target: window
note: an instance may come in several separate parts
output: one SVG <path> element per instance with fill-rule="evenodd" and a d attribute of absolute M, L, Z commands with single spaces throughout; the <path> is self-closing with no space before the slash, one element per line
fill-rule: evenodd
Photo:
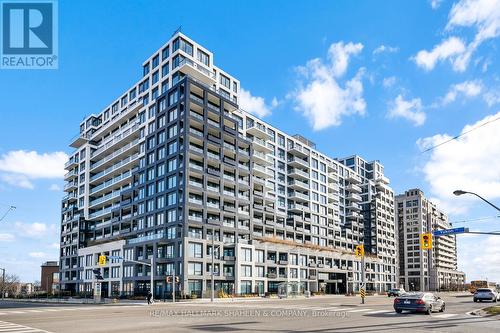
<path fill-rule="evenodd" d="M 252 277 L 252 266 L 248 265 L 241 265 L 241 276 L 244 277 Z"/>
<path fill-rule="evenodd" d="M 199 61 L 204 64 L 204 65 L 209 66 L 209 55 L 201 50 L 198 49 L 197 52 L 197 57 L 198 61 Z"/>
<path fill-rule="evenodd" d="M 202 275 L 202 264 L 200 263 L 194 263 L 190 262 L 192 263 L 188 263 L 188 275 Z"/>
<path fill-rule="evenodd" d="M 256 250 L 256 262 L 260 263 L 264 263 L 264 251 L 262 250 Z"/>
<path fill-rule="evenodd" d="M 150 66 L 149 68 L 149 63 L 148 63 L 144 65 L 143 68 L 143 76 L 146 76 L 149 72 Z"/>
<path fill-rule="evenodd" d="M 162 60 L 164 60 L 168 58 L 169 54 L 169 46 L 166 46 L 166 47 L 162 49 Z"/>
<path fill-rule="evenodd" d="M 252 260 L 252 249 L 242 248 L 241 259 L 243 261 L 251 262 Z"/>
<path fill-rule="evenodd" d="M 176 192 L 172 192 L 167 195 L 167 203 L 168 205 L 172 205 L 176 204 L 177 200 L 177 194 Z"/>
<path fill-rule="evenodd" d="M 193 48 L 192 44 L 191 44 L 180 37 L 178 37 L 178 38 L 174 40 L 172 45 L 173 47 L 173 52 L 174 52 L 179 49 L 192 56 L 193 56 Z"/>
<path fill-rule="evenodd" d="M 152 60 L 152 67 L 153 69 L 157 67 L 159 64 L 159 55 L 156 55 Z"/>
<path fill-rule="evenodd" d="M 169 64 L 167 61 L 167 63 L 163 65 L 161 70 L 162 72 L 162 77 L 163 77 L 167 75 L 168 75 L 169 71 Z"/>
<path fill-rule="evenodd" d="M 152 83 L 153 85 L 157 83 L 159 80 L 159 72 L 157 71 L 153 73 L 152 78 Z"/>
<path fill-rule="evenodd" d="M 230 88 L 230 79 L 227 77 L 221 74 L 220 75 L 220 85 L 221 83 L 224 87 L 229 88 Z"/>
<path fill-rule="evenodd" d="M 189 252 L 189 256 L 193 258 L 201 258 L 203 257 L 202 252 L 202 244 L 198 243 L 191 243 L 190 241 L 188 250 Z"/>

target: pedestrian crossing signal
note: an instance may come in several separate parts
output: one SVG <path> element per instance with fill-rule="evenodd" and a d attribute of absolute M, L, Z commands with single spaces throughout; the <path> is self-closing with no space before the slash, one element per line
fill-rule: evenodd
<path fill-rule="evenodd" d="M 364 257 L 364 245 L 357 245 L 355 248 L 355 255 L 359 257 Z"/>
<path fill-rule="evenodd" d="M 166 283 L 172 283 L 172 276 L 167 276 L 166 279 Z"/>
<path fill-rule="evenodd" d="M 179 283 L 180 279 L 179 281 L 179 276 L 176 276 L 175 278 L 175 282 L 178 283 Z"/>
<path fill-rule="evenodd" d="M 99 266 L 104 266 L 106 265 L 106 261 L 107 259 L 105 255 L 100 255 L 99 258 Z"/>
<path fill-rule="evenodd" d="M 432 248 L 432 234 L 430 233 L 424 233 L 426 234 L 421 234 L 421 243 L 422 249 L 427 250 L 433 249 Z"/>

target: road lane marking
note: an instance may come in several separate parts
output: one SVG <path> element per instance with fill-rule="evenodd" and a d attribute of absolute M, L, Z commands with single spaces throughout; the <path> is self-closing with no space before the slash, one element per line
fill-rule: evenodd
<path fill-rule="evenodd" d="M 358 309 L 347 311 L 351 313 L 359 312 L 363 312 L 373 310 L 369 308 L 367 309 Z"/>
<path fill-rule="evenodd" d="M 10 311 L 9 314 L 23 314 L 27 312 L 24 311 Z"/>
<path fill-rule="evenodd" d="M 449 318 L 457 316 L 459 314 L 453 314 L 449 313 L 451 314 L 444 314 L 434 315 L 431 317 L 436 318 Z"/>
<path fill-rule="evenodd" d="M 386 313 L 393 312 L 393 310 L 375 310 L 377 311 L 372 311 L 365 313 L 367 314 L 371 314 Z"/>
<path fill-rule="evenodd" d="M 5 333 L 9 332 L 22 333 L 52 333 L 47 331 L 31 327 L 20 325 L 13 323 L 2 321 L 0 321 L 0 332 Z"/>

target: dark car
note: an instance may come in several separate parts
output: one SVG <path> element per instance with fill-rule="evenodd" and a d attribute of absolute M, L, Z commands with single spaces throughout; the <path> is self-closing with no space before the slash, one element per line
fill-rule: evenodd
<path fill-rule="evenodd" d="M 387 294 L 389 298 L 390 297 L 392 296 L 396 297 L 401 295 L 405 293 L 405 290 L 401 288 L 396 288 L 394 289 L 390 289 Z"/>
<path fill-rule="evenodd" d="M 431 293 L 422 293 L 407 293 L 402 295 L 395 298 L 394 303 L 394 308 L 397 313 L 401 313 L 402 311 L 419 312 L 423 312 L 429 314 L 436 311 L 443 312 L 445 311 L 445 302 L 439 297 Z"/>

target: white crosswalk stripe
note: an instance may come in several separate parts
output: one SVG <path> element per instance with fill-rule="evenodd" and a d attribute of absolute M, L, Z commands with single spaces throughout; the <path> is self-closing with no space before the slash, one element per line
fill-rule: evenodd
<path fill-rule="evenodd" d="M 359 312 L 363 312 L 372 310 L 373 309 L 365 308 L 363 309 L 358 309 L 347 311 L 351 313 Z"/>
<path fill-rule="evenodd" d="M 434 315 L 431 317 L 436 318 L 449 318 L 457 316 L 459 314 L 454 314 L 448 313 L 450 314 L 444 314 Z"/>
<path fill-rule="evenodd" d="M 375 310 L 377 311 L 372 311 L 365 313 L 368 314 L 375 314 L 386 313 L 393 312 L 393 310 Z"/>
<path fill-rule="evenodd" d="M 8 322 L 0 321 L 0 333 L 5 333 L 9 332 L 16 333 L 50 333 L 50 332 L 43 330 L 31 327 L 16 324 Z"/>

